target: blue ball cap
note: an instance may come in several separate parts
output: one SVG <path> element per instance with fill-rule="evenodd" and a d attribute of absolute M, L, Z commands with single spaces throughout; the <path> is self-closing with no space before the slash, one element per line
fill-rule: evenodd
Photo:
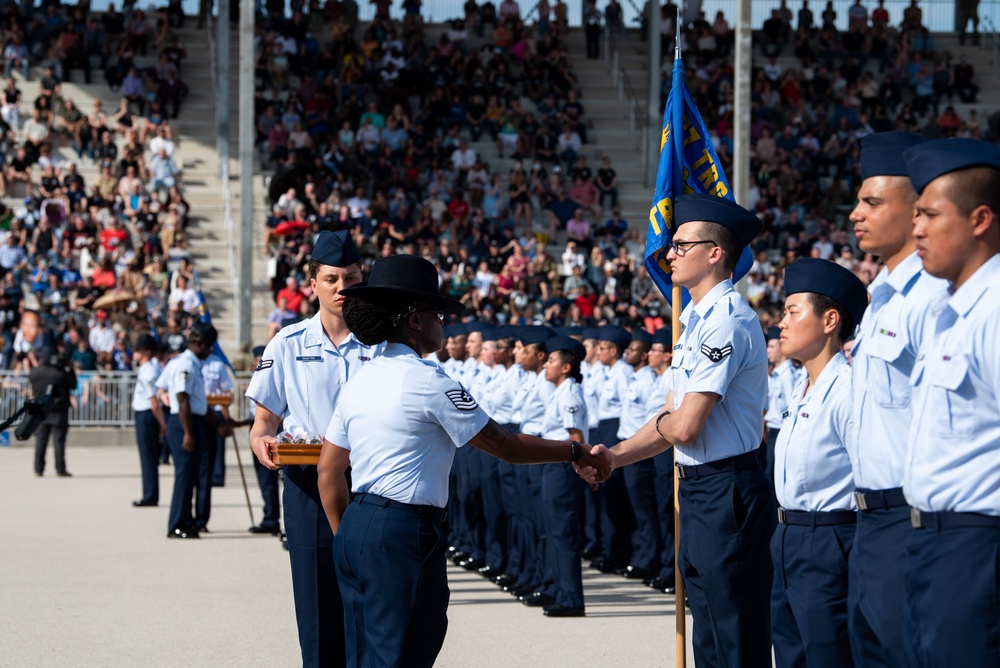
<path fill-rule="evenodd" d="M 767 329 L 765 337 L 767 341 L 776 340 L 780 340 L 781 330 L 778 326 L 772 326 Z"/>
<path fill-rule="evenodd" d="M 861 140 L 860 165 L 863 179 L 879 176 L 910 176 L 902 153 L 907 149 L 927 141 L 928 137 L 908 132 L 883 132 L 868 135 Z"/>
<path fill-rule="evenodd" d="M 723 198 L 705 194 L 696 193 L 677 196 L 675 203 L 674 218 L 677 227 L 689 222 L 704 221 L 720 224 L 734 234 L 741 246 L 748 246 L 763 229 L 763 223 L 753 214 L 734 202 Z"/>
<path fill-rule="evenodd" d="M 361 256 L 355 243 L 349 232 L 345 230 L 337 231 L 323 231 L 319 233 L 310 257 L 321 264 L 337 267 L 347 267 L 361 261 Z"/>
<path fill-rule="evenodd" d="M 917 193 L 921 194 L 930 182 L 941 176 L 956 171 L 973 167 L 984 166 L 1000 169 L 1000 146 L 987 142 L 961 138 L 952 138 L 924 142 L 906 150 L 903 155 L 910 178 Z"/>
<path fill-rule="evenodd" d="M 652 342 L 652 336 L 645 330 L 641 328 L 636 328 L 632 333 L 632 341 L 638 341 L 651 344 Z"/>
<path fill-rule="evenodd" d="M 558 335 L 549 339 L 545 342 L 548 352 L 551 353 L 557 351 L 568 351 L 576 355 L 578 359 L 582 361 L 586 356 L 586 350 L 582 343 L 571 337 Z"/>
<path fill-rule="evenodd" d="M 786 267 L 784 280 L 786 296 L 799 293 L 814 293 L 828 297 L 843 307 L 856 326 L 860 323 L 868 304 L 868 293 L 862 281 L 849 270 L 833 262 L 816 258 L 806 258 L 795 261 Z"/>
<path fill-rule="evenodd" d="M 555 336 L 555 332 L 550 328 L 543 326 L 534 325 L 532 326 L 526 326 L 522 328 L 518 335 L 518 340 L 524 345 L 540 344 Z"/>
<path fill-rule="evenodd" d="M 602 341 L 609 341 L 615 344 L 618 349 L 619 353 L 623 353 L 632 340 L 632 334 L 623 328 L 616 326 L 607 325 L 597 328 L 598 339 Z"/>
<path fill-rule="evenodd" d="M 673 344 L 672 333 L 672 327 L 663 327 L 654 332 L 650 343 L 663 345 L 668 351 L 672 349 Z"/>

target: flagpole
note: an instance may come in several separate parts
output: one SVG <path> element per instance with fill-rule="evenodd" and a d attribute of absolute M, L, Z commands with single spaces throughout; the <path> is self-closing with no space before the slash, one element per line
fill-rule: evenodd
<path fill-rule="evenodd" d="M 686 646 L 686 598 L 680 558 L 680 547 L 681 527 L 679 511 L 679 487 L 678 468 L 673 466 L 673 496 L 675 572 L 675 648 L 677 668 L 685 668 L 687 655 Z M 680 318 L 682 307 L 682 297 L 681 286 L 673 282 L 672 287 L 671 309 L 672 341 L 673 346 L 677 345 L 681 333 Z M 675 60 L 681 59 L 681 3 L 677 8 L 676 25 Z M 674 192 L 674 197 L 681 193 Z"/>

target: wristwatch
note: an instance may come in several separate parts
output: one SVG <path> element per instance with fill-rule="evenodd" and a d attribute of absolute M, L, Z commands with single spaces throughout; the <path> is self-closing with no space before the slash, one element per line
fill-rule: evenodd
<path fill-rule="evenodd" d="M 571 455 L 570 461 L 574 463 L 578 462 L 582 455 L 582 447 L 580 443 L 575 441 L 571 441 L 571 447 L 570 451 Z"/>

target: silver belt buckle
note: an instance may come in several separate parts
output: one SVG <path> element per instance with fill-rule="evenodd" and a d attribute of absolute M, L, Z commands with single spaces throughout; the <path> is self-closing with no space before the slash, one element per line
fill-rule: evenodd
<path fill-rule="evenodd" d="M 782 507 L 778 507 L 777 510 L 778 522 L 781 524 L 786 524 L 786 518 L 785 509 Z"/>
<path fill-rule="evenodd" d="M 910 516 L 911 524 L 912 528 L 917 529 L 923 528 L 922 522 L 921 511 L 916 508 L 910 508 Z"/>
<path fill-rule="evenodd" d="M 688 477 L 685 470 L 687 468 L 683 465 L 678 465 L 680 464 L 676 465 L 677 471 L 678 479 L 685 479 Z"/>
<path fill-rule="evenodd" d="M 869 510 L 866 500 L 866 496 L 864 493 L 856 491 L 854 494 L 856 503 L 859 509 L 863 511 Z"/>

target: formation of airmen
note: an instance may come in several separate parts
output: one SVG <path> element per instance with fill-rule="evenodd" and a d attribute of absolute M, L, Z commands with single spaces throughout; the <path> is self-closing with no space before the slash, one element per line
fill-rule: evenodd
<path fill-rule="evenodd" d="M 833 263 L 805 258 L 786 267 L 784 317 L 777 327 L 763 333 L 755 313 L 731 285 L 732 265 L 761 229 L 760 220 L 736 204 L 700 194 L 677 197 L 670 252 L 672 279 L 691 293 L 676 344 L 669 328 L 650 334 L 611 326 L 553 331 L 541 326 L 498 327 L 476 322 L 456 322 L 418 344 L 425 361 L 446 374 L 448 410 L 485 412 L 492 419 L 465 447 L 454 447 L 447 498 L 394 496 L 391 485 L 372 496 L 370 480 L 392 478 L 393 461 L 367 462 L 351 502 L 445 518 L 448 557 L 551 617 L 584 616 L 581 555 L 596 567 L 671 593 L 675 568 L 681 572 L 694 622 L 692 644 L 698 665 L 771 666 L 814 665 L 900 666 L 993 665 L 1000 640 L 997 557 L 1000 548 L 1000 355 L 992 337 L 1000 321 L 1000 147 L 972 140 L 932 140 L 906 133 L 881 133 L 862 140 L 862 187 L 851 217 L 861 250 L 880 256 L 885 268 L 866 290 L 857 277 Z M 264 471 L 275 472 L 269 451 L 280 429 L 299 436 L 357 440 L 360 434 L 330 421 L 337 407 L 352 394 L 352 377 L 387 350 L 385 343 L 363 344 L 345 323 L 341 291 L 361 283 L 361 259 L 348 234 L 322 232 L 309 271 L 322 308 L 315 318 L 282 330 L 263 351 L 247 393 L 257 408 L 250 441 Z M 365 648 L 345 647 L 344 608 L 351 601 L 350 621 L 359 619 L 356 582 L 342 604 L 334 564 L 332 514 L 314 467 L 285 469 L 284 506 L 303 665 L 364 665 Z M 208 512 L 191 496 L 212 480 L 186 446 L 227 427 L 208 412 L 199 364 L 210 353 L 212 333 L 199 328 L 159 379 L 171 410 L 157 413 L 150 396 L 137 397 L 136 410 L 150 410 L 136 428 L 166 430 L 178 473 L 168 535 L 191 538 Z M 564 462 L 522 467 L 490 455 L 481 441 L 495 423 L 497 432 L 569 443 Z M 420 333 L 432 308 L 414 307 L 378 327 Z M 673 480 L 677 470 L 681 541 L 678 564 L 673 557 Z M 371 427 L 388 443 L 413 443 L 389 420 Z M 437 651 L 410 658 L 402 644 L 403 665 L 430 665 Z M 362 390 L 375 402 L 372 372 Z M 854 335 L 850 358 L 843 344 Z"/>

